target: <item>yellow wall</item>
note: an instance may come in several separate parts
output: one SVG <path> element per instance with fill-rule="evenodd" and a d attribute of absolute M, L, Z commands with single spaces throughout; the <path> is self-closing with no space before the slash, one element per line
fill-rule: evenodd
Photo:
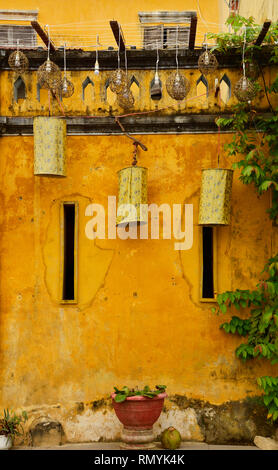
<path fill-rule="evenodd" d="M 200 229 L 197 224 L 201 169 L 217 165 L 218 136 L 213 134 L 189 134 L 185 135 L 149 135 L 139 136 L 149 150 L 139 153 L 139 164 L 148 168 L 148 203 L 192 203 L 194 207 L 194 242 L 191 250 L 182 252 L 174 251 L 174 240 L 103 240 L 91 241 L 85 237 L 85 209 L 91 201 L 107 206 L 107 196 L 117 194 L 117 171 L 131 163 L 132 144 L 125 136 L 67 136 L 68 175 L 63 179 L 33 176 L 33 136 L 3 136 L 0 141 L 0 192 L 1 198 L 0 265 L 0 406 L 27 407 L 101 399 L 108 396 L 114 386 L 166 383 L 170 395 L 179 394 L 217 404 L 230 400 L 238 400 L 258 393 L 255 376 L 275 373 L 264 361 L 244 364 L 235 358 L 234 350 L 241 340 L 219 331 L 219 325 L 231 315 L 217 317 L 211 313 L 211 303 L 200 302 Z M 266 212 L 270 204 L 269 196 L 265 195 L 258 199 L 252 187 L 243 186 L 236 173 L 234 178 L 231 226 L 217 228 L 217 262 L 218 292 L 229 289 L 254 288 L 264 264 L 278 246 L 277 228 L 272 227 Z M 201 74 L 195 70 L 185 71 L 192 85 L 188 101 L 179 106 L 165 94 L 165 81 L 170 71 L 159 72 L 164 88 L 163 99 L 157 103 L 150 100 L 149 87 L 154 71 L 130 71 L 140 83 L 134 110 L 142 111 L 167 108 L 164 113 L 216 113 L 229 110 L 236 101 L 233 95 L 226 106 L 214 98 L 214 79 L 227 73 L 233 85 L 241 75 L 241 71 L 219 69 L 209 79 L 210 98 L 197 98 L 196 82 Z M 137 21 L 137 2 L 70 2 L 42 2 L 13 0 L 13 8 L 40 9 L 39 20 L 43 24 L 116 18 L 122 23 Z M 78 304 L 65 306 L 59 302 L 60 234 L 60 201 L 75 201 L 79 203 L 78 230 Z M 75 86 L 75 95 L 62 103 L 68 116 L 115 113 L 123 113 L 122 109 L 105 98 L 105 84 L 110 72 L 103 72 L 97 77 L 90 71 L 74 72 L 69 74 Z M 23 74 L 27 89 L 27 99 L 15 103 L 13 96 L 13 83 L 16 77 L 12 70 L 0 73 L 0 116 L 32 116 L 49 112 L 47 92 L 37 101 L 36 72 Z M 199 1 L 208 21 L 218 22 L 218 2 Z M 169 9 L 169 1 L 142 1 L 139 10 Z M 88 75 L 95 82 L 94 95 L 81 99 L 82 83 Z M 171 9 L 196 9 L 196 1 L 176 1 L 171 3 Z M 265 109 L 267 104 L 262 93 L 253 103 L 256 108 Z M 225 160 L 222 151 L 221 166 L 231 166 L 231 161 Z M 53 101 L 52 113 L 61 114 L 59 107 Z M 221 146 L 232 137 L 226 134 L 221 136 Z M 265 70 L 267 85 L 274 71 Z"/>
<path fill-rule="evenodd" d="M 85 136 L 68 137 L 68 176 L 64 179 L 33 177 L 33 137 L 5 137 L 1 139 L 1 198 L 2 202 L 1 247 L 1 313 L 0 320 L 1 342 L 1 363 L 0 402 L 2 406 L 24 406 L 36 404 L 96 399 L 108 395 L 114 385 L 121 385 L 166 383 L 170 393 L 178 393 L 216 403 L 238 399 L 257 391 L 254 377 L 271 370 L 264 362 L 243 364 L 235 358 L 234 349 L 240 340 L 217 329 L 225 317 L 217 317 L 210 312 L 211 304 L 199 303 L 199 231 L 197 219 L 201 169 L 216 164 L 217 135 L 141 136 L 149 151 L 140 154 L 140 163 L 149 169 L 149 203 L 194 203 L 194 243 L 191 251 L 175 252 L 172 240 L 88 240 L 85 235 L 85 208 L 92 201 L 107 206 L 107 195 L 117 195 L 117 171 L 130 163 L 131 145 L 125 137 Z M 269 203 L 267 195 L 258 200 L 252 188 L 243 186 L 236 177 L 233 190 L 233 217 L 231 227 L 218 228 L 218 266 L 219 290 L 254 287 L 264 263 L 271 254 L 271 241 L 273 230 L 266 214 Z M 59 205 L 61 200 L 79 201 L 78 256 L 78 305 L 59 305 L 59 255 L 60 239 Z"/>
<path fill-rule="evenodd" d="M 136 29 L 139 23 L 138 12 L 147 11 L 167 11 L 171 10 L 184 11 L 196 11 L 199 19 L 197 30 L 197 42 L 201 45 L 205 33 L 209 31 L 219 32 L 219 22 L 222 22 L 222 17 L 219 21 L 219 11 L 222 16 L 222 6 L 219 0 L 199 0 L 199 3 L 195 0 L 175 0 L 171 2 L 168 0 L 140 0 L 140 2 L 136 2 L 132 0 L 90 0 L 81 2 L 77 0 L 72 0 L 69 8 L 69 2 L 65 0 L 58 1 L 54 0 L 41 1 L 37 0 L 13 0 L 11 5 L 7 5 L 7 2 L 0 0 L 0 8 L 4 9 L 39 10 L 38 22 L 43 26 L 50 25 L 50 34 L 54 35 L 59 43 L 57 34 L 62 32 L 64 35 L 70 31 L 64 25 L 70 23 L 83 23 L 79 28 L 73 25 L 71 29 L 76 31 L 76 35 L 80 37 L 80 41 L 82 41 L 82 35 L 92 35 L 90 44 L 95 44 L 96 34 L 99 34 L 100 43 L 105 42 L 109 37 L 110 43 L 114 48 L 116 44 L 109 25 L 109 20 L 117 20 L 122 26 L 125 38 L 128 44 L 134 44 L 135 34 L 138 41 L 140 34 L 138 29 Z M 60 24 L 59 31 L 56 26 Z M 86 23 L 91 25 L 86 28 Z M 55 26 L 52 30 L 51 26 Z"/>

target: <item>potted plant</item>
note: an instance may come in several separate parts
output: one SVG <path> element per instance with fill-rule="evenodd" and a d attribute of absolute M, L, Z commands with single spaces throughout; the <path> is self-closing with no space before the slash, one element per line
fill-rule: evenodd
<path fill-rule="evenodd" d="M 151 390 L 147 385 L 141 391 L 137 388 L 130 389 L 126 386 L 121 389 L 114 387 L 115 392 L 111 395 L 112 399 L 113 407 L 118 418 L 123 425 L 121 449 L 150 449 L 155 447 L 153 431 L 153 425 L 160 416 L 163 407 L 164 399 L 168 396 L 165 392 L 167 386 L 163 385 L 156 385 L 155 390 Z"/>
<path fill-rule="evenodd" d="M 8 408 L 4 410 L 3 418 L 0 418 L 0 450 L 6 450 L 11 448 L 13 444 L 13 440 L 15 436 L 23 434 L 23 428 L 22 423 L 28 419 L 27 415 L 24 410 L 21 415 L 17 415 L 16 413 L 11 411 Z"/>

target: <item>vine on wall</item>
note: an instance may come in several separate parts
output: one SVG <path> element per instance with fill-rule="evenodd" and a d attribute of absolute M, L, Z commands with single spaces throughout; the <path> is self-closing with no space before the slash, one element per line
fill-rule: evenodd
<path fill-rule="evenodd" d="M 278 92 L 278 74 L 274 79 L 271 85 L 267 87 L 261 66 L 254 59 L 254 53 L 267 47 L 270 53 L 269 64 L 278 64 L 278 47 L 276 46 L 278 39 L 278 23 L 272 25 L 265 39 L 267 45 L 255 46 L 254 41 L 258 35 L 260 27 L 254 23 L 253 18 L 244 18 L 238 15 L 234 15 L 227 19 L 227 24 L 231 26 L 232 32 L 209 35 L 217 41 L 214 49 L 226 53 L 231 47 L 240 54 L 243 43 L 242 27 L 246 26 L 248 61 L 260 70 L 264 89 L 269 106 L 269 113 L 267 117 L 261 116 L 253 109 L 250 103 L 240 103 L 234 106 L 232 118 L 219 118 L 216 124 L 223 128 L 228 128 L 234 131 L 232 141 L 225 145 L 225 149 L 230 157 L 240 156 L 239 160 L 234 163 L 232 167 L 240 169 L 240 180 L 245 184 L 252 184 L 259 195 L 270 190 L 272 197 L 272 204 L 269 215 L 274 223 L 278 221 L 278 108 L 272 104 L 273 99 Z M 220 328 L 229 334 L 237 334 L 245 339 L 237 348 L 235 352 L 237 357 L 243 361 L 258 359 L 265 359 L 274 364 L 278 364 L 278 253 L 269 259 L 262 273 L 262 277 L 254 290 L 243 290 L 239 289 L 222 293 L 217 296 L 217 308 L 212 308 L 213 312 L 225 314 L 229 309 L 235 308 L 240 312 L 244 310 L 244 319 L 233 315 L 231 320 L 222 324 Z M 268 410 L 268 417 L 273 421 L 278 420 L 278 377 L 265 376 L 257 378 L 258 386 L 264 391 L 262 398 L 264 404 Z M 259 83 L 255 86 L 260 89 Z M 248 315 L 246 319 L 246 310 Z"/>

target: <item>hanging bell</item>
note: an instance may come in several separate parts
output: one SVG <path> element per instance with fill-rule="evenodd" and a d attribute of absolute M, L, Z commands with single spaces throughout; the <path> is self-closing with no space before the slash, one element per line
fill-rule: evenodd
<path fill-rule="evenodd" d="M 41 88 L 45 88 L 57 90 L 61 88 L 62 84 L 62 74 L 60 68 L 53 62 L 48 59 L 39 67 L 38 72 L 38 81 L 40 85 Z"/>
<path fill-rule="evenodd" d="M 202 53 L 199 57 L 198 62 L 198 67 L 201 73 L 205 75 L 206 75 L 216 70 L 218 66 L 218 62 L 214 54 L 206 50 L 206 51 Z"/>
<path fill-rule="evenodd" d="M 147 197 L 147 168 L 134 166 L 132 166 L 120 170 L 118 173 L 119 183 L 119 192 L 116 225 L 119 226 L 129 224 L 146 224 L 148 220 Z"/>
<path fill-rule="evenodd" d="M 64 76 L 61 87 L 61 93 L 63 98 L 67 98 L 72 96 L 74 92 L 74 87 L 73 83 Z"/>
<path fill-rule="evenodd" d="M 256 90 L 254 86 L 250 80 L 246 77 L 242 76 L 239 81 L 235 84 L 234 93 L 237 98 L 240 102 L 248 102 L 252 100 L 256 95 Z"/>
<path fill-rule="evenodd" d="M 188 80 L 177 71 L 171 74 L 167 79 L 166 84 L 166 88 L 169 95 L 174 99 L 179 101 L 184 99 L 187 95 L 190 89 L 190 84 Z"/>
<path fill-rule="evenodd" d="M 117 94 L 121 92 L 126 88 L 128 84 L 128 80 L 126 72 L 120 69 L 116 69 L 118 70 L 113 71 L 110 77 L 109 84 L 111 91 Z"/>
<path fill-rule="evenodd" d="M 9 56 L 8 63 L 11 69 L 19 73 L 22 73 L 28 69 L 29 63 L 28 59 L 24 53 L 18 50 L 16 50 Z"/>
<path fill-rule="evenodd" d="M 229 169 L 220 169 L 208 169 L 202 170 L 202 178 L 199 209 L 199 225 L 229 225 L 230 221 L 231 203 L 231 198 L 233 174 L 233 170 Z"/>
<path fill-rule="evenodd" d="M 161 82 L 159 78 L 158 72 L 156 72 L 155 75 L 155 77 L 151 85 L 150 93 L 151 95 L 151 99 L 156 100 L 160 100 L 162 96 L 162 89 Z"/>
<path fill-rule="evenodd" d="M 34 118 L 33 124 L 34 138 L 34 175 L 55 176 L 66 176 L 66 163 L 65 159 L 66 139 L 66 119 L 55 117 L 45 117 L 39 116 Z"/>

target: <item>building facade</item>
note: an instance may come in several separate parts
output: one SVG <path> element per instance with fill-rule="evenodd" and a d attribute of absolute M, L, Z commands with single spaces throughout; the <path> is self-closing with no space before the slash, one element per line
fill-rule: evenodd
<path fill-rule="evenodd" d="M 72 98 L 58 100 L 38 85 L 37 69 L 46 60 L 47 50 L 38 36 L 25 52 L 29 60 L 29 70 L 19 75 L 8 67 L 11 45 L 0 49 L 1 209 L 0 266 L 0 407 L 28 410 L 27 429 L 32 429 L 44 422 L 52 423 L 57 432 L 56 440 L 75 442 L 119 439 L 120 427 L 114 415 L 109 398 L 114 386 L 137 386 L 166 384 L 169 397 L 155 430 L 157 435 L 169 424 L 179 428 L 184 439 L 212 442 L 249 441 L 258 433 L 267 435 L 273 429 L 266 421 L 266 411 L 256 405 L 258 375 L 275 375 L 275 368 L 263 362 L 242 364 L 233 353 L 241 338 L 227 336 L 219 327 L 226 319 L 211 312 L 217 293 L 238 288 L 254 288 L 265 263 L 278 248 L 277 228 L 272 225 L 266 212 L 270 205 L 269 195 L 257 196 L 253 188 L 241 184 L 238 171 L 234 171 L 231 224 L 227 226 L 210 228 L 210 241 L 206 241 L 208 234 L 198 223 L 199 201 L 202 169 L 217 167 L 219 154 L 221 168 L 231 168 L 233 162 L 225 156 L 223 145 L 232 138 L 229 132 L 219 134 L 215 121 L 218 116 L 228 114 L 237 101 L 233 93 L 234 84 L 242 74 L 240 61 L 228 55 L 219 59 L 219 68 L 205 78 L 198 69 L 199 49 L 179 48 L 179 68 L 191 83 L 187 100 L 178 103 L 166 93 L 166 80 L 176 68 L 176 50 L 162 45 L 159 49 L 159 78 L 162 84 L 162 97 L 158 100 L 152 99 L 151 91 L 157 57 L 156 47 L 143 48 L 138 31 L 133 38 L 126 25 L 126 42 L 134 40 L 136 48 L 127 47 L 127 62 L 135 103 L 130 111 L 120 107 L 108 85 L 110 75 L 117 67 L 117 46 L 109 25 L 109 20 L 118 20 L 125 34 L 125 24 L 140 23 L 139 12 L 169 11 L 169 1 L 128 2 L 72 2 L 68 9 L 65 2 L 13 0 L 13 8 L 31 16 L 23 22 L 9 19 L 9 13 L 2 13 L 2 25 L 30 25 L 30 18 L 36 19 L 41 25 L 50 24 L 50 37 L 57 41 L 63 24 L 81 23 L 82 32 L 75 36 L 77 45 L 67 48 L 68 77 L 75 86 Z M 118 196 L 118 171 L 131 165 L 134 147 L 114 117 L 118 117 L 126 132 L 138 139 L 147 147 L 147 151 L 138 148 L 138 165 L 148 169 L 148 204 L 193 205 L 193 244 L 189 249 L 175 250 L 175 238 L 163 239 L 160 227 L 160 239 L 109 239 L 107 235 L 108 196 Z M 66 156 L 66 178 L 34 175 L 33 116 L 61 116 L 67 121 Z M 222 30 L 222 2 L 185 1 L 187 11 L 196 11 L 198 19 L 196 43 L 201 44 L 207 30 Z M 91 17 L 94 29 L 99 21 L 99 42 L 109 32 L 112 50 L 105 46 L 99 48 L 100 74 L 94 74 L 95 47 L 78 49 L 78 42 L 83 46 L 82 34 L 93 41 L 89 34 Z M 106 237 L 95 240 L 85 232 L 92 215 L 88 206 L 99 203 L 106 212 Z M 204 282 L 204 250 L 207 245 L 214 253 L 210 265 L 214 291 L 207 297 Z M 66 256 L 72 256 L 74 294 L 65 294 L 63 287 L 67 273 L 62 267 Z M 74 236 L 70 255 L 64 250 L 67 207 L 73 208 L 67 220 Z M 255 109 L 267 112 L 268 102 L 261 91 L 254 102 Z M 58 47 L 49 55 L 63 69 L 64 51 Z M 265 66 L 266 83 L 270 83 L 275 71 L 273 67 Z M 185 7 L 184 2 L 174 0 L 170 9 L 181 12 Z M 215 96 L 216 83 L 220 84 L 220 94 Z M 164 26 L 162 41 L 170 32 Z M 120 60 L 124 68 L 125 58 L 121 51 Z M 149 25 L 156 24 L 152 16 Z"/>

